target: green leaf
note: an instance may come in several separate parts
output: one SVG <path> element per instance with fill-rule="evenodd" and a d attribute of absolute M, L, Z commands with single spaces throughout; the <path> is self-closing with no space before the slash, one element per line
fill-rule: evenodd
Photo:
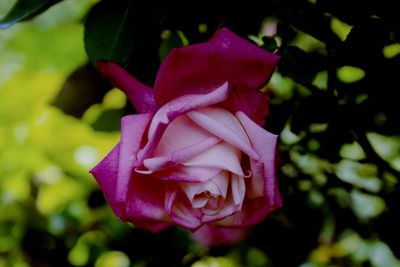
<path fill-rule="evenodd" d="M 0 20 L 0 29 L 5 29 L 11 26 L 16 23 L 24 20 L 29 19 L 43 12 L 49 8 L 62 0 L 18 0 L 15 4 L 5 17 Z"/>
<path fill-rule="evenodd" d="M 84 38 L 86 51 L 92 63 L 95 64 L 99 60 L 111 60 L 121 65 L 125 63 L 128 60 L 132 53 L 134 44 L 132 36 L 133 35 L 132 26 L 132 9 L 131 4 L 127 1 L 116 2 L 116 3 L 109 1 L 102 1 L 95 6 L 90 12 L 85 22 L 85 31 Z"/>

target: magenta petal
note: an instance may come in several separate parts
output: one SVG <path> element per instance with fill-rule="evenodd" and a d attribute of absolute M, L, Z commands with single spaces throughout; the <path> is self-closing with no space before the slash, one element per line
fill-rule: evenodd
<path fill-rule="evenodd" d="M 257 176 L 248 178 L 248 179 L 259 178 L 258 175 L 260 173 L 263 180 L 263 196 L 255 198 L 250 198 L 247 196 L 243 205 L 242 211 L 226 218 L 217 224 L 221 226 L 234 227 L 244 227 L 251 226 L 258 223 L 267 217 L 272 212 L 282 206 L 282 202 L 276 179 L 276 168 L 275 164 L 277 136 L 266 131 L 249 118 L 243 112 L 238 112 L 236 115 L 239 120 L 242 124 L 252 143 L 253 149 L 260 155 L 261 159 L 257 160 L 251 159 L 252 170 L 257 170 Z"/>
<path fill-rule="evenodd" d="M 262 162 L 258 162 L 263 164 L 264 174 L 264 193 L 269 206 L 273 209 L 281 207 L 282 203 L 281 196 L 278 188 L 276 176 L 276 155 L 277 135 L 272 134 L 265 130 L 255 123 L 242 112 L 238 112 L 236 115 L 242 124 L 248 135 L 252 143 L 254 150 L 256 150 L 261 157 Z"/>
<path fill-rule="evenodd" d="M 138 115 L 131 115 L 123 117 L 121 121 L 121 139 L 120 143 L 119 164 L 118 168 L 117 191 L 117 199 L 119 202 L 126 203 L 127 192 L 133 171 L 139 164 L 136 156 L 141 144 L 143 136 L 151 119 L 151 114 L 140 114 Z"/>
<path fill-rule="evenodd" d="M 96 179 L 100 186 L 103 191 L 104 195 L 106 199 L 110 205 L 114 213 L 122 220 L 126 220 L 125 212 L 125 208 L 123 204 L 117 201 L 117 195 L 116 191 L 119 159 L 120 147 L 120 143 L 113 148 L 113 149 L 101 162 L 90 171 Z"/>
<path fill-rule="evenodd" d="M 136 154 L 139 149 L 144 133 L 151 119 L 151 114 L 141 114 L 139 115 L 132 115 L 124 117 L 121 121 L 122 126 L 121 135 L 121 141 L 91 172 L 95 177 L 104 193 L 113 210 L 118 217 L 123 220 L 127 220 L 126 211 L 125 207 L 128 201 L 128 190 L 131 186 L 133 169 L 137 166 Z"/>
<path fill-rule="evenodd" d="M 136 219 L 135 222 L 134 226 L 140 228 L 146 229 L 153 233 L 155 233 L 164 230 L 174 225 L 173 224 L 172 222 L 159 221 L 149 220 L 142 220 Z"/>
<path fill-rule="evenodd" d="M 154 113 L 158 108 L 155 102 L 154 97 L 154 90 L 140 82 L 118 65 L 113 62 L 98 61 L 97 65 L 101 73 L 111 81 L 115 86 L 123 91 L 127 96 L 129 100 L 139 113 Z"/>
<path fill-rule="evenodd" d="M 187 229 L 194 231 L 201 227 L 202 223 L 199 218 L 201 214 L 198 210 L 192 208 L 189 202 L 183 192 L 178 192 L 175 190 L 171 190 L 173 191 L 168 192 L 165 199 L 165 208 L 168 213 L 172 219 L 174 223 Z"/>
<path fill-rule="evenodd" d="M 249 231 L 248 229 L 234 228 L 228 228 L 216 227 L 209 224 L 205 224 L 199 229 L 191 236 L 200 244 L 206 247 L 213 247 L 223 245 L 231 245 L 238 242 L 242 240 L 247 236 Z"/>
<path fill-rule="evenodd" d="M 207 93 L 217 86 L 228 80 L 230 86 L 236 90 L 241 97 L 235 97 L 227 103 L 232 112 L 241 110 L 252 118 L 262 119 L 265 114 L 267 105 L 267 97 L 259 97 L 263 94 L 257 91 L 265 85 L 272 73 L 280 57 L 270 53 L 243 39 L 226 29 L 221 29 L 207 42 L 175 49 L 166 57 L 160 68 L 155 85 L 155 99 L 158 104 L 162 105 L 182 95 L 190 94 Z"/>
<path fill-rule="evenodd" d="M 264 125 L 264 119 L 267 114 L 269 109 L 268 105 L 269 99 L 267 94 L 259 91 L 253 90 L 247 90 L 243 88 L 236 88 L 230 96 L 228 100 L 224 103 L 224 107 L 234 113 L 238 110 L 243 112 L 260 125 Z"/>
<path fill-rule="evenodd" d="M 140 224 L 144 221 L 155 221 L 151 224 L 143 224 L 144 228 L 154 231 L 167 227 L 171 224 L 167 222 L 169 218 L 164 209 L 164 205 L 165 191 L 163 182 L 157 179 L 135 173 L 134 170 L 141 162 L 137 161 L 137 153 L 139 149 L 145 132 L 152 117 L 150 114 L 129 115 L 122 119 L 118 174 L 117 187 L 117 202 L 125 204 L 126 210 L 126 220 L 132 221 L 135 224 Z"/>
<path fill-rule="evenodd" d="M 131 182 L 129 188 L 126 207 L 127 219 L 136 225 L 147 229 L 151 231 L 155 231 L 160 230 L 171 225 L 170 219 L 164 208 L 165 192 L 165 185 L 163 181 L 147 176 L 138 174 L 134 174 Z M 147 221 L 152 221 L 152 224 L 143 223 Z"/>

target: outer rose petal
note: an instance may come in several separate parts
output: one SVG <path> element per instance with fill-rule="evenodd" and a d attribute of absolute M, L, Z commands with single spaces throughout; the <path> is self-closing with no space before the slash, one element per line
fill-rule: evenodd
<path fill-rule="evenodd" d="M 148 124 L 151 118 L 148 114 L 136 115 L 127 116 L 122 119 L 122 131 L 120 143 L 95 167 L 90 171 L 95 177 L 116 215 L 123 220 L 126 220 L 125 210 L 127 190 L 130 178 L 130 172 L 135 161 L 135 155 L 138 150 L 144 131 Z"/>
<path fill-rule="evenodd" d="M 242 211 L 226 218 L 218 223 L 219 226 L 236 227 L 244 227 L 251 226 L 260 222 L 269 214 L 282 206 L 282 202 L 277 183 L 275 171 L 275 162 L 276 142 L 277 136 L 266 131 L 249 118 L 243 112 L 238 112 L 236 115 L 242 124 L 252 143 L 252 146 L 261 157 L 258 161 L 254 160 L 251 160 L 251 164 L 257 166 L 252 166 L 252 170 L 262 170 L 263 186 L 263 195 L 264 196 L 252 199 L 247 198 L 243 204 Z M 248 178 L 252 179 L 253 177 Z"/>
<path fill-rule="evenodd" d="M 165 186 L 163 181 L 151 177 L 138 174 L 133 174 L 129 188 L 128 197 L 126 205 L 127 220 L 131 221 L 136 225 L 154 232 L 164 229 L 172 225 L 164 207 L 165 191 Z"/>
<path fill-rule="evenodd" d="M 233 91 L 228 100 L 225 104 L 223 105 L 233 113 L 234 113 L 238 110 L 243 111 L 247 115 L 253 120 L 262 126 L 264 123 L 264 119 L 268 112 L 268 107 L 269 99 L 267 94 L 262 92 L 246 90 L 245 88 L 236 88 L 238 89 Z"/>
<path fill-rule="evenodd" d="M 194 233 L 192 235 L 195 240 L 202 245 L 206 247 L 210 247 L 222 245 L 230 245 L 236 243 L 245 238 L 248 234 L 248 229 L 232 228 L 222 228 L 213 226 L 209 224 L 205 224 L 199 229 Z"/>
<path fill-rule="evenodd" d="M 116 193 L 117 181 L 118 170 L 119 158 L 120 146 L 118 143 L 113 149 L 101 162 L 90 171 L 93 174 L 100 186 L 106 199 L 107 200 L 116 216 L 123 220 L 127 219 L 126 218 L 125 213 L 125 208 L 124 204 L 117 201 L 117 191 Z"/>
<path fill-rule="evenodd" d="M 282 207 L 282 201 L 280 193 L 278 188 L 275 170 L 276 170 L 276 149 L 277 135 L 272 134 L 260 127 L 256 124 L 242 112 L 238 112 L 236 116 L 237 116 L 240 121 L 245 129 L 251 141 L 254 148 L 259 154 L 261 157 L 264 169 L 264 193 L 267 198 L 268 204 L 273 209 Z"/>
<path fill-rule="evenodd" d="M 279 56 L 272 54 L 237 36 L 227 29 L 221 29 L 207 42 L 175 49 L 165 58 L 159 70 L 155 85 L 155 97 L 157 104 L 162 105 L 178 97 L 188 94 L 208 93 L 223 82 L 228 81 L 231 87 L 236 89 L 237 93 L 233 94 L 227 103 L 227 108 L 233 112 L 241 110 L 258 122 L 263 118 L 267 110 L 267 98 L 261 93 L 258 90 L 264 86 L 272 73 L 279 59 Z"/>
<path fill-rule="evenodd" d="M 168 222 L 163 222 L 167 216 L 164 209 L 163 184 L 160 180 L 155 180 L 149 178 L 145 180 L 137 174 L 132 176 L 133 170 L 138 164 L 136 154 L 139 149 L 145 131 L 151 119 L 151 114 L 129 115 L 122 119 L 121 142 L 91 171 L 97 180 L 112 208 L 114 212 L 120 219 L 140 224 L 144 221 L 152 220 L 152 223 L 142 225 L 152 231 L 162 230 L 172 224 Z M 152 187 L 152 191 L 147 189 Z"/>
<path fill-rule="evenodd" d="M 154 99 L 154 90 L 140 82 L 118 65 L 113 62 L 98 61 L 97 65 L 101 73 L 111 81 L 115 86 L 123 91 L 127 96 L 129 100 L 135 108 L 139 113 L 152 113 L 157 111 L 158 107 Z"/>
<path fill-rule="evenodd" d="M 139 115 L 131 115 L 123 117 L 121 121 L 121 134 L 120 149 L 119 158 L 117 186 L 117 200 L 122 203 L 126 203 L 127 191 L 131 179 L 131 175 L 134 169 L 139 163 L 136 156 L 141 144 L 143 136 L 147 127 L 150 122 L 151 118 L 151 114 L 141 114 Z"/>

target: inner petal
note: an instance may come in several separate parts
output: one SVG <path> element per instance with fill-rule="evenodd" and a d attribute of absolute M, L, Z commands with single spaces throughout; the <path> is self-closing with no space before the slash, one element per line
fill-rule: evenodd
<path fill-rule="evenodd" d="M 233 202 L 235 206 L 241 208 L 243 203 L 244 197 L 245 197 L 246 187 L 245 182 L 243 177 L 238 176 L 234 174 L 232 174 L 231 177 L 231 188 L 232 192 Z"/>
<path fill-rule="evenodd" d="M 217 107 L 208 107 L 194 111 L 198 112 L 220 122 L 221 123 L 226 127 L 236 134 L 244 141 L 248 144 L 252 144 L 251 143 L 243 127 L 240 122 L 232 113 L 225 109 Z"/>
<path fill-rule="evenodd" d="M 207 203 L 201 210 L 204 215 L 212 216 L 218 213 L 223 207 L 225 200 L 225 199 L 220 196 L 210 196 L 208 199 Z"/>
<path fill-rule="evenodd" d="M 198 167 L 191 167 L 179 165 L 178 166 L 159 171 L 152 173 L 151 176 L 162 180 L 173 181 L 187 183 L 200 183 L 208 181 L 217 175 L 221 170 L 216 168 Z"/>
<path fill-rule="evenodd" d="M 202 208 L 207 204 L 209 197 L 204 192 L 196 195 L 195 195 L 192 201 L 192 204 L 193 208 Z"/>
<path fill-rule="evenodd" d="M 208 200 L 211 197 L 220 197 L 225 200 L 227 194 L 229 183 L 229 178 L 230 174 L 226 171 L 220 171 L 219 173 L 209 180 L 205 182 L 195 183 L 180 183 L 180 184 L 188 199 L 191 202 L 192 206 L 198 206 L 203 203 L 205 198 Z"/>
<path fill-rule="evenodd" d="M 218 137 L 228 143 L 239 149 L 250 157 L 258 160 L 260 156 L 257 153 L 252 147 L 248 139 L 244 140 L 243 137 L 234 130 L 228 126 L 223 121 L 219 121 L 217 116 L 213 117 L 196 110 L 197 111 L 192 111 L 186 114 L 188 117 L 199 126 L 211 134 Z M 243 131 L 243 129 L 240 130 Z"/>
<path fill-rule="evenodd" d="M 181 165 L 188 166 L 206 167 L 217 168 L 231 172 L 240 176 L 244 176 L 240 161 L 241 161 L 241 152 L 240 150 L 225 142 L 220 142 L 209 149 L 203 152 L 183 163 Z"/>
<path fill-rule="evenodd" d="M 144 160 L 143 164 L 148 170 L 155 171 L 175 166 L 188 160 L 205 151 L 209 149 L 220 141 L 217 137 L 210 137 L 199 142 L 177 150 L 173 151 L 166 155 L 162 156 L 149 158 Z"/>
<path fill-rule="evenodd" d="M 186 115 L 181 115 L 171 122 L 163 134 L 153 154 L 153 157 L 163 156 L 169 154 L 173 152 L 203 141 L 213 136 L 190 120 Z"/>
<path fill-rule="evenodd" d="M 191 229 L 195 229 L 201 226 L 201 222 L 199 218 L 201 212 L 197 209 L 193 209 L 190 204 L 184 196 L 183 197 L 181 193 L 174 192 L 166 196 L 165 206 L 168 213 L 173 221 L 177 224 L 186 228 Z"/>

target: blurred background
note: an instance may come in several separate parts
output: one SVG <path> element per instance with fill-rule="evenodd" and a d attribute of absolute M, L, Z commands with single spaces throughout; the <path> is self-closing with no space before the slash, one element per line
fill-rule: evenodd
<path fill-rule="evenodd" d="M 140 6 L 129 1 L 67 0 L 49 0 L 23 1 L 0 1 L 0 266 L 26 267 L 79 266 L 114 267 L 179 266 L 208 267 L 289 267 L 293 266 L 308 267 L 393 267 L 400 266 L 400 184 L 400 111 L 398 101 L 400 62 L 400 25 L 394 1 L 371 2 L 334 0 L 281 0 L 228 4 L 219 7 L 206 1 L 177 6 L 150 2 Z M 99 75 L 93 63 L 102 58 L 116 61 L 141 80 L 151 85 L 161 61 L 172 48 L 207 40 L 219 27 L 226 27 L 269 51 L 279 54 L 282 58 L 267 88 L 271 97 L 269 114 L 266 120 L 266 129 L 279 135 L 280 168 L 278 176 L 284 207 L 252 230 L 249 237 L 237 245 L 208 249 L 195 244 L 185 230 L 175 228 L 156 234 L 151 234 L 117 220 L 106 203 L 94 179 L 88 172 L 118 141 L 120 117 L 135 112 L 122 93 Z"/>

